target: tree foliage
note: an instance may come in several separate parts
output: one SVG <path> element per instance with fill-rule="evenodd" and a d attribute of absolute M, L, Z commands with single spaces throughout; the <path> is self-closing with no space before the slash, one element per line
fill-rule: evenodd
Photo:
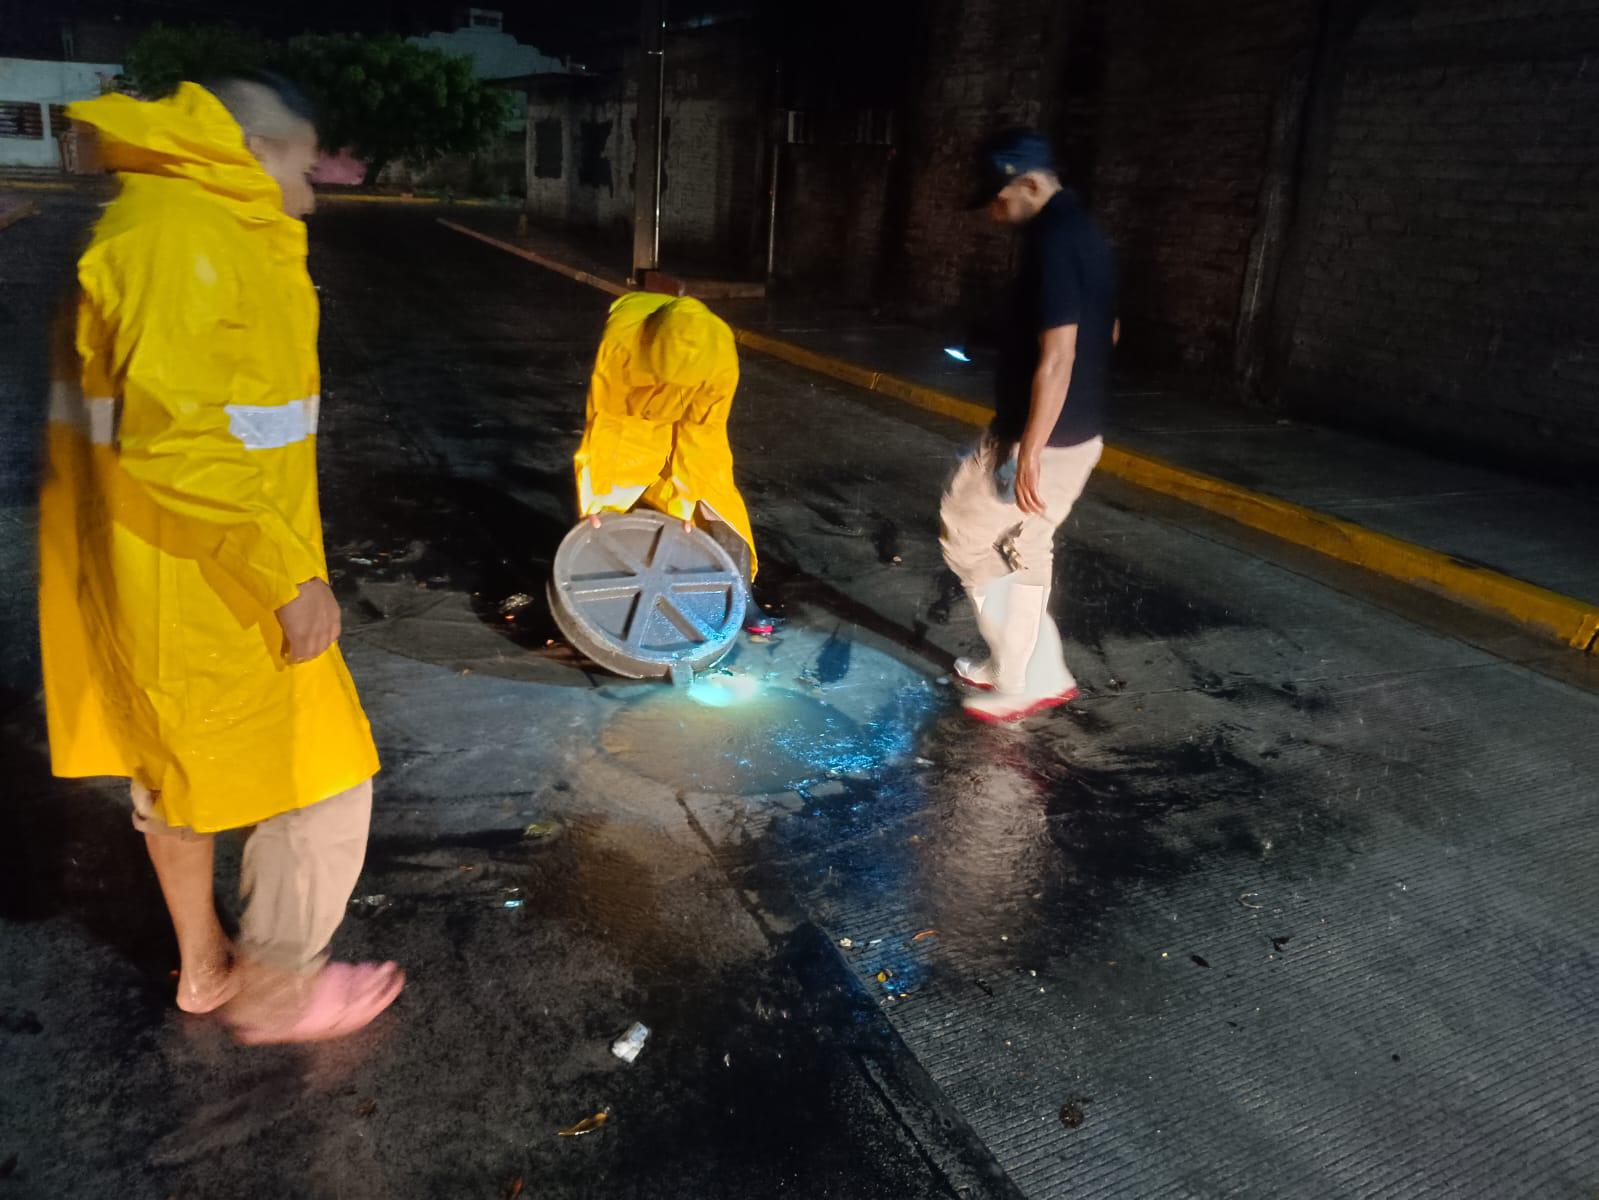
<path fill-rule="evenodd" d="M 370 38 L 308 35 L 289 42 L 286 61 L 318 102 L 323 142 L 330 147 L 350 147 L 357 157 L 368 161 L 368 183 L 389 162 L 401 159 L 424 161 L 449 153 L 470 153 L 483 148 L 503 128 L 510 110 L 508 93 L 486 85 L 474 75 L 470 60 L 392 37 Z"/>
<path fill-rule="evenodd" d="M 263 69 L 274 63 L 276 46 L 255 34 L 229 25 L 176 27 L 156 23 L 141 34 L 129 50 L 124 61 L 124 75 L 137 93 L 151 99 L 170 95 L 182 81 L 216 77 L 236 72 Z"/>
<path fill-rule="evenodd" d="M 125 72 L 137 91 L 152 98 L 169 94 L 184 80 L 197 80 L 243 70 L 273 69 L 300 84 L 317 104 L 320 139 L 329 150 L 347 148 L 368 164 L 366 182 L 372 183 L 387 163 L 403 159 L 421 163 L 449 153 L 470 153 L 483 148 L 504 125 L 510 110 L 510 95 L 475 78 L 470 60 L 392 37 L 371 37 L 307 35 L 282 43 L 226 26 L 170 27 L 156 25 L 143 34 L 126 57 Z"/>

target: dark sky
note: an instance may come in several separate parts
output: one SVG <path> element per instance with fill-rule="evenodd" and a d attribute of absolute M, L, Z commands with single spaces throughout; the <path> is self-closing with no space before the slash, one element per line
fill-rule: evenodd
<path fill-rule="evenodd" d="M 228 21 L 282 37 L 301 32 L 390 32 L 406 34 L 453 28 L 466 5 L 446 0 L 262 0 L 0 0 L 0 53 L 46 53 L 59 46 L 60 20 L 74 16 L 93 18 L 117 17 L 137 28 L 159 20 L 170 24 Z M 478 6 L 503 10 L 508 31 L 548 52 L 561 53 L 609 28 L 632 28 L 639 10 L 638 0 L 491 0 Z M 689 11 L 732 6 L 687 1 L 673 7 Z"/>

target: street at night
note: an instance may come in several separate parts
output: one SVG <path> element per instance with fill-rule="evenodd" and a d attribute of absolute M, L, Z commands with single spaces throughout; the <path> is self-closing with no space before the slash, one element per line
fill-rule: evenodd
<path fill-rule="evenodd" d="M 505 0 L 493 9 L 426 0 L 0 0 L 0 1200 L 558 1200 L 1485 1200 L 1599 1199 L 1599 269 L 1599 5 L 1535 0 L 885 0 L 746 5 L 715 0 Z"/>
<path fill-rule="evenodd" d="M 322 499 L 347 653 L 384 759 L 368 860 L 334 953 L 403 961 L 411 984 L 369 1031 L 322 1048 L 251 1050 L 170 1007 L 171 937 L 117 788 L 49 780 L 35 710 L 23 704 L 5 724 L 13 814 L 5 866 L 4 1184 L 19 1194 L 461 1196 L 648 1196 L 1579 1195 L 1595 1179 L 1594 862 L 1595 697 L 1590 689 L 1484 649 L 1473 625 L 1403 616 L 1360 572 L 1330 572 L 1216 520 L 1109 479 L 1097 479 L 1067 525 L 1056 561 L 1063 629 L 1084 692 L 1078 702 L 1010 728 L 962 721 L 948 674 L 977 633 L 937 555 L 937 495 L 966 437 L 958 425 L 747 353 L 732 437 L 781 625 L 687 689 L 607 676 L 562 645 L 542 600 L 552 552 L 571 522 L 570 470 L 587 370 L 608 297 L 441 227 L 433 210 L 337 204 L 313 219 L 311 266 L 323 307 Z M 62 240 L 91 213 L 87 198 L 50 197 L 36 227 Z M 609 1044 L 635 1020 L 652 1032 L 631 1066 Z M 593 1134 L 557 1135 L 603 1111 Z"/>

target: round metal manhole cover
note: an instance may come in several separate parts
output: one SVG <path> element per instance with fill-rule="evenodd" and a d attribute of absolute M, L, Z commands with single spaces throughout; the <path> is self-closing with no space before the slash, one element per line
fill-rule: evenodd
<path fill-rule="evenodd" d="M 605 516 L 597 529 L 584 520 L 565 537 L 555 556 L 549 588 L 550 607 L 562 632 L 576 648 L 607 669 L 635 679 L 669 676 L 674 668 L 706 669 L 731 648 L 742 626 L 748 588 L 741 569 L 718 543 L 705 532 L 686 530 L 680 521 L 650 511 Z"/>

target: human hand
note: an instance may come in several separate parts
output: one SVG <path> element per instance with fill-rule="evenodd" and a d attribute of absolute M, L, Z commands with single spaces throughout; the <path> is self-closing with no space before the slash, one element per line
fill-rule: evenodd
<path fill-rule="evenodd" d="M 283 653 L 289 663 L 300 663 L 311 661 L 329 649 L 337 640 L 341 632 L 341 618 L 338 604 L 329 585 L 319 578 L 313 578 L 300 585 L 297 597 L 275 611 L 284 637 Z"/>
<path fill-rule="evenodd" d="M 587 517 L 587 521 L 592 528 L 597 529 L 601 528 L 601 518 L 599 513 L 594 513 Z"/>
<path fill-rule="evenodd" d="M 1016 479 L 1016 502 L 1022 513 L 1030 515 L 1043 515 L 1046 508 L 1041 492 L 1042 473 L 1041 452 L 1023 450 L 1018 455 Z"/>

